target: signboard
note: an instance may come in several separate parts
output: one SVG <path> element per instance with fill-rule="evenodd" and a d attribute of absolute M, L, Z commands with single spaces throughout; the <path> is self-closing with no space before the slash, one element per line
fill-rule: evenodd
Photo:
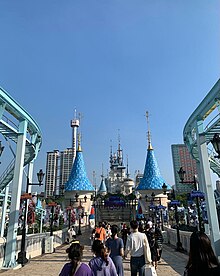
<path fill-rule="evenodd" d="M 170 205 L 180 205 L 180 201 L 178 200 L 172 200 L 170 203 Z"/>
<path fill-rule="evenodd" d="M 32 199 L 32 197 L 31 193 L 26 193 L 22 195 L 21 194 L 21 199 Z"/>
<path fill-rule="evenodd" d="M 48 204 L 49 207 L 57 206 L 57 203 L 55 202 L 51 202 L 49 203 Z"/>
<path fill-rule="evenodd" d="M 191 194 L 191 198 L 197 198 L 195 197 L 204 198 L 204 193 L 198 190 L 199 191 L 192 191 Z"/>

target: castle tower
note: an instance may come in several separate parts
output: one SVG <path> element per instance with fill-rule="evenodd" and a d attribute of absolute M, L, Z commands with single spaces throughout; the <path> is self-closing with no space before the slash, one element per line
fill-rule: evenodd
<path fill-rule="evenodd" d="M 74 118 L 75 119 L 71 120 L 72 136 L 72 143 L 73 159 L 73 164 L 76 156 L 76 146 L 77 134 L 77 130 L 80 124 L 80 122 L 78 118 L 77 120 L 76 108 L 74 114 Z"/>
<path fill-rule="evenodd" d="M 132 193 L 134 186 L 134 182 L 130 177 L 128 166 L 128 155 L 127 158 L 127 164 L 126 168 L 127 166 L 126 173 L 126 178 L 124 178 L 124 181 L 122 187 L 123 190 L 122 191 L 123 194 L 128 194 Z"/>
<path fill-rule="evenodd" d="M 165 181 L 161 175 L 160 172 L 154 153 L 154 150 L 151 143 L 151 137 L 149 125 L 148 116 L 148 112 L 146 112 L 147 121 L 148 125 L 148 145 L 147 154 L 144 172 L 143 178 L 140 181 L 136 189 L 138 191 L 142 194 L 147 194 L 147 192 L 152 192 L 152 190 L 158 190 L 158 192 L 156 193 L 162 192 L 162 186 Z M 167 189 L 171 189 L 171 188 L 167 183 Z"/>
<path fill-rule="evenodd" d="M 103 164 L 102 166 L 102 173 L 101 178 L 102 178 L 100 186 L 98 192 L 98 194 L 102 195 L 106 195 L 107 194 L 107 190 L 104 177 L 103 170 Z"/>
<path fill-rule="evenodd" d="M 94 188 L 93 186 L 90 182 L 87 176 L 84 162 L 83 157 L 80 140 L 80 135 L 78 135 L 78 148 L 76 152 L 76 157 L 70 174 L 69 179 L 65 184 L 65 198 L 74 198 L 75 194 L 77 193 L 80 195 L 92 194 L 93 190 L 94 192 Z"/>
<path fill-rule="evenodd" d="M 126 167 L 123 164 L 123 151 L 121 147 L 120 140 L 120 136 L 118 139 L 118 144 L 117 153 L 112 154 L 112 146 L 111 144 L 110 157 L 110 170 L 107 183 L 107 187 L 108 192 L 113 193 L 120 193 L 121 191 L 122 185 L 126 177 L 126 173 L 125 171 Z"/>

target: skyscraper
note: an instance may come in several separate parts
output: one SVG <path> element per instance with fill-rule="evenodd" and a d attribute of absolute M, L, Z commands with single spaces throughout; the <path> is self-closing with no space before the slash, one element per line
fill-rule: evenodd
<path fill-rule="evenodd" d="M 72 148 L 68 148 L 63 151 L 55 150 L 52 152 L 47 152 L 46 174 L 45 187 L 45 196 L 47 197 L 54 196 L 63 195 L 64 189 L 64 185 L 67 181 L 69 177 L 72 168 L 73 162 L 73 153 Z"/>
<path fill-rule="evenodd" d="M 186 193 L 190 192 L 193 188 L 193 185 L 190 184 L 180 183 L 180 179 L 178 173 L 178 172 L 181 166 L 182 167 L 186 173 L 184 181 L 192 181 L 194 176 L 197 172 L 196 162 L 191 156 L 185 144 L 172 144 L 171 147 L 173 163 L 174 176 L 176 191 L 179 193 Z"/>
<path fill-rule="evenodd" d="M 68 148 L 61 152 L 60 157 L 60 169 L 59 176 L 60 174 L 59 181 L 59 195 L 63 195 L 64 189 L 64 184 L 68 181 L 69 177 L 72 167 L 75 157 L 72 148 Z"/>
<path fill-rule="evenodd" d="M 48 197 L 53 196 L 56 190 L 57 186 L 58 172 L 58 168 L 59 158 L 60 154 L 58 150 L 54 150 L 53 152 L 47 152 L 46 170 L 45 187 L 45 197 Z"/>
<path fill-rule="evenodd" d="M 79 121 L 76 116 L 76 111 L 75 109 L 74 119 L 72 120 L 71 121 L 70 125 L 72 129 L 72 148 L 68 148 L 63 151 L 55 150 L 51 152 L 47 152 L 46 174 L 45 185 L 45 196 L 47 197 L 54 196 L 63 195 L 64 189 L 64 185 L 68 180 L 76 154 L 76 142 L 77 130 L 79 126 Z"/>

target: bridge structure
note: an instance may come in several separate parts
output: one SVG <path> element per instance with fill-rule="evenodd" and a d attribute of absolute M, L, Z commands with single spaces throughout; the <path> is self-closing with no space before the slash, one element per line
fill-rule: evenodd
<path fill-rule="evenodd" d="M 7 236 L 7 241 L 6 245 L 4 267 L 12 267 L 16 266 L 16 244 L 18 223 L 20 204 L 20 200 L 24 171 L 24 167 L 28 166 L 28 171 L 27 176 L 32 184 L 33 166 L 34 162 L 39 152 L 42 142 L 42 134 L 39 126 L 29 113 L 8 94 L 4 89 L 0 88 L 0 133 L 4 136 L 6 140 L 14 144 L 16 149 L 15 152 L 14 157 L 0 176 L 0 191 L 5 193 L 5 198 L 7 198 L 10 183 L 11 197 L 10 215 Z M 3 219 L 6 214 L 2 214 Z M 31 191 L 31 184 L 29 188 Z"/>
<path fill-rule="evenodd" d="M 217 255 L 220 256 L 220 234 L 217 213 L 212 182 L 210 169 L 220 177 L 220 163 L 213 149 L 212 142 L 214 135 L 220 133 L 220 81 L 219 79 L 202 101 L 191 115 L 185 125 L 183 132 L 183 136 L 184 142 L 195 160 L 197 161 L 197 167 L 199 174 L 199 187 L 205 194 L 206 205 L 211 239 L 213 245 Z"/>

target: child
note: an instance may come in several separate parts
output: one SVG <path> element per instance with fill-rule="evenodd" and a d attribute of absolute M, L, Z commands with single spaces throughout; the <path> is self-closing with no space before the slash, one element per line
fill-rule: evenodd
<path fill-rule="evenodd" d="M 101 275 L 110 276 L 117 276 L 117 274 L 115 266 L 112 260 L 108 255 L 107 249 L 105 248 L 103 243 L 99 240 L 98 239 L 93 241 L 92 250 L 95 255 L 89 262 L 89 265 L 94 275 L 95 276 Z"/>
<path fill-rule="evenodd" d="M 79 241 L 74 241 L 68 249 L 67 247 L 66 253 L 68 253 L 68 256 L 70 260 L 70 262 L 65 264 L 62 269 L 59 275 L 60 276 L 68 276 L 72 275 L 77 276 L 93 276 L 92 272 L 89 266 L 81 261 L 84 247 L 80 245 Z"/>

